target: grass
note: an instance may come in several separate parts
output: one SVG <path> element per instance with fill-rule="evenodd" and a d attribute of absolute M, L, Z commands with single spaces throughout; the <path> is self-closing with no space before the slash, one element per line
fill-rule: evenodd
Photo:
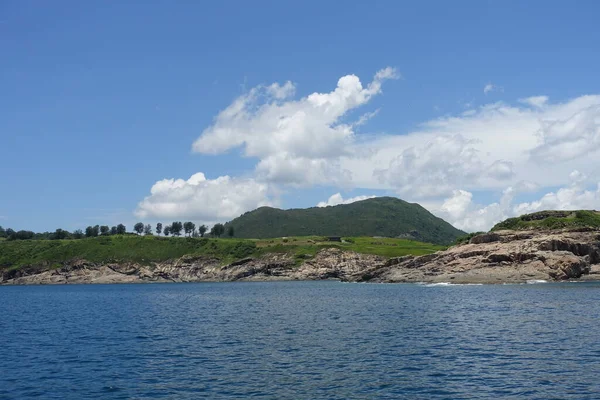
<path fill-rule="evenodd" d="M 465 235 L 456 239 L 455 244 L 458 245 L 469 243 L 469 241 L 474 237 L 482 234 L 485 232 L 479 231 L 475 232 L 473 232 Z"/>
<path fill-rule="evenodd" d="M 600 213 L 596 211 L 578 210 L 580 211 L 546 211 L 530 214 L 523 215 L 515 218 L 510 218 L 494 226 L 491 230 L 494 231 L 507 229 L 514 230 L 541 229 L 546 229 L 550 230 L 555 229 L 589 227 L 596 228 L 600 228 Z"/>
<path fill-rule="evenodd" d="M 0 242 L 0 267 L 17 267 L 25 265 L 54 264 L 78 258 L 85 259 L 92 262 L 128 262 L 149 263 L 178 258 L 184 255 L 199 255 L 217 257 L 225 262 L 245 257 L 253 254 L 256 250 L 255 244 L 249 241 L 184 238 L 169 238 L 150 236 L 119 236 L 121 235 L 73 240 L 36 240 L 8 241 Z"/>
<path fill-rule="evenodd" d="M 329 242 L 320 237 L 296 237 L 272 239 L 219 239 L 197 238 L 170 238 L 151 236 L 111 236 L 73 240 L 42 240 L 0 241 L 0 268 L 9 269 L 19 268 L 24 266 L 57 267 L 67 261 L 80 258 L 93 262 L 134 262 L 146 264 L 174 259 L 185 255 L 214 257 L 220 259 L 225 264 L 242 258 L 270 253 L 292 253 L 298 262 L 313 256 L 321 249 L 333 247 L 356 252 L 391 257 L 411 254 L 416 255 L 428 254 L 444 248 L 441 246 L 403 239 L 361 237 L 345 238 L 343 242 Z"/>
<path fill-rule="evenodd" d="M 298 264 L 299 263 L 314 256 L 319 251 L 326 248 L 334 248 L 366 254 L 372 254 L 387 257 L 397 257 L 407 255 L 420 255 L 429 254 L 444 249 L 444 246 L 437 245 L 404 239 L 386 238 L 358 237 L 345 237 L 342 242 L 333 242 L 329 241 L 325 238 L 317 236 L 306 236 L 302 237 L 293 237 L 269 239 L 263 239 L 253 240 L 256 244 L 258 249 L 258 253 L 269 253 L 276 252 L 293 254 Z"/>

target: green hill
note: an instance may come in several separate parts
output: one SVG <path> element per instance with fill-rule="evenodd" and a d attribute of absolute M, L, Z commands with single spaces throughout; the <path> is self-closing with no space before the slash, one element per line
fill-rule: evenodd
<path fill-rule="evenodd" d="M 465 234 L 440 218 L 436 217 L 418 204 L 408 202 L 392 197 L 379 197 L 349 204 L 321 208 L 295 209 L 284 210 L 268 207 L 262 207 L 234 219 L 226 224 L 225 228 L 233 226 L 236 238 L 268 238 L 288 236 L 369 236 L 398 237 L 445 245 L 453 243 L 457 238 Z"/>
<path fill-rule="evenodd" d="M 592 210 L 580 210 L 576 211 L 542 211 L 508 219 L 497 224 L 490 231 L 504 230 L 507 229 L 513 230 L 546 229 L 579 228 L 583 227 L 600 228 L 600 212 Z"/>

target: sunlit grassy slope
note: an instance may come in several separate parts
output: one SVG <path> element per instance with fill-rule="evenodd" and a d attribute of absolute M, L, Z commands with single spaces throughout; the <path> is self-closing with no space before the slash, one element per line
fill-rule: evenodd
<path fill-rule="evenodd" d="M 495 225 L 492 229 L 492 231 L 507 229 L 514 230 L 539 229 L 557 229 L 583 227 L 600 228 L 600 212 L 591 210 L 580 210 L 576 211 L 543 211 L 508 219 Z"/>
<path fill-rule="evenodd" d="M 298 259 L 309 258 L 322 248 L 334 247 L 347 250 L 390 257 L 411 254 L 418 255 L 432 253 L 444 247 L 435 245 L 402 239 L 376 238 L 361 237 L 353 238 L 344 238 L 344 242 L 329 242 L 320 237 L 296 237 L 260 240 L 255 239 L 170 238 L 150 236 L 111 236 L 73 240 L 42 240 L 0 241 L 0 268 L 16 268 L 27 265 L 56 266 L 62 262 L 80 258 L 93 262 L 135 262 L 146 263 L 163 261 L 180 257 L 184 255 L 216 257 L 225 263 L 246 257 L 275 252 L 283 252 L 292 254 Z"/>

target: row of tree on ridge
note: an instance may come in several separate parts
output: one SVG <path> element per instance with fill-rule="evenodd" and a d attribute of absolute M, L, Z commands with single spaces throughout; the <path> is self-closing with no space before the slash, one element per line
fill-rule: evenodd
<path fill-rule="evenodd" d="M 197 227 L 193 222 L 188 221 L 186 222 L 175 221 L 168 225 L 163 226 L 159 221 L 154 229 L 150 224 L 145 224 L 141 222 L 136 223 L 133 228 L 133 233 L 127 232 L 126 226 L 122 224 L 110 227 L 106 225 L 98 225 L 86 227 L 85 231 L 79 229 L 72 232 L 58 228 L 55 232 L 36 233 L 32 231 L 22 230 L 16 231 L 10 228 L 5 229 L 0 225 L 0 238 L 5 238 L 11 240 L 46 239 L 52 240 L 71 239 L 80 239 L 86 237 L 91 237 L 132 234 L 143 235 L 159 235 L 180 237 L 182 233 L 189 237 L 203 237 L 207 236 L 216 237 L 220 237 L 226 233 L 228 237 L 234 237 L 234 228 L 230 225 L 226 230 L 224 225 L 220 223 L 215 224 L 209 231 L 207 226 L 203 224 Z"/>

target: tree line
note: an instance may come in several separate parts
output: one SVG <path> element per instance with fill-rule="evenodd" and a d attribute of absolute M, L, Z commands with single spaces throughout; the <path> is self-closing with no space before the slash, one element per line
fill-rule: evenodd
<path fill-rule="evenodd" d="M 157 223 L 154 230 L 150 224 L 146 224 L 139 222 L 134 225 L 132 233 L 127 232 L 126 226 L 122 224 L 110 227 L 106 225 L 97 225 L 85 227 L 85 231 L 78 229 L 72 232 L 58 228 L 53 232 L 34 233 L 33 231 L 23 230 L 16 231 L 10 228 L 5 229 L 0 225 L 0 238 L 4 238 L 8 240 L 18 240 L 41 239 L 51 240 L 72 239 L 77 239 L 102 236 L 133 234 L 142 235 L 159 235 L 179 237 L 183 233 L 189 237 L 203 237 L 208 236 L 221 238 L 226 232 L 228 237 L 234 237 L 234 228 L 230 225 L 226 230 L 224 225 L 220 223 L 215 224 L 209 231 L 207 226 L 203 224 L 197 227 L 196 224 L 190 221 L 185 222 L 175 221 L 165 226 L 161 223 Z"/>
<path fill-rule="evenodd" d="M 175 221 L 169 225 L 163 226 L 162 222 L 156 224 L 155 233 L 159 235 L 162 233 L 165 236 L 181 236 L 182 233 L 189 237 L 205 237 L 209 228 L 205 224 L 196 227 L 196 224 L 190 221 L 185 222 Z M 151 235 L 153 234 L 151 225 L 149 224 L 144 225 L 141 221 L 134 225 L 134 232 L 138 234 Z M 221 237 L 225 232 L 225 228 L 223 224 L 217 222 L 208 233 L 209 236 L 214 237 Z M 234 236 L 234 229 L 231 225 L 227 230 L 227 236 L 232 237 Z"/>

